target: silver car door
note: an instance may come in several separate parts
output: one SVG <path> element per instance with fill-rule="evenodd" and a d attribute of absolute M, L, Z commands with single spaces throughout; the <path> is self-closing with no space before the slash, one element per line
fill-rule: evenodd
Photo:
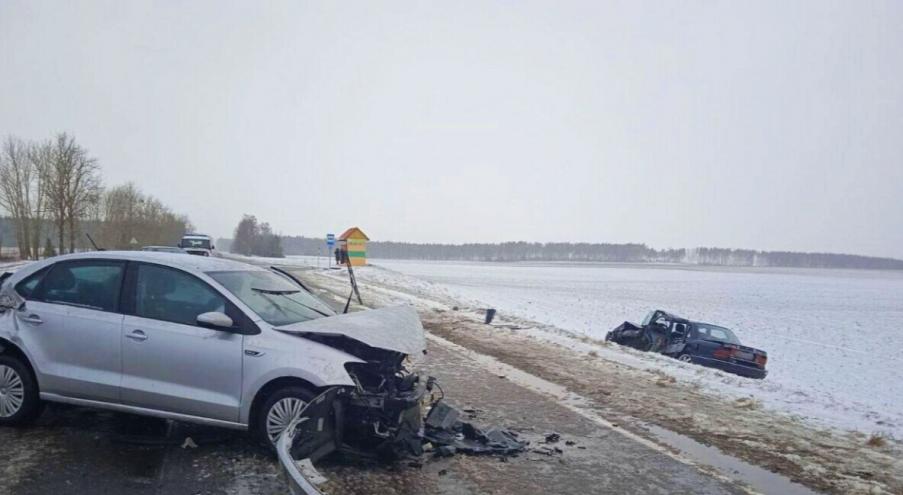
<path fill-rule="evenodd" d="M 70 397 L 111 402 L 118 402 L 121 377 L 121 327 L 123 315 L 117 312 L 125 265 L 123 261 L 84 260 L 56 263 L 49 271 L 42 274 L 43 278 L 34 291 L 28 291 L 25 304 L 16 311 L 16 323 L 25 347 L 32 353 L 42 392 Z"/>
<path fill-rule="evenodd" d="M 143 263 L 132 263 L 127 279 L 128 307 L 122 328 L 123 367 L 122 400 L 125 404 L 188 415 L 233 422 L 238 422 L 241 398 L 243 336 L 237 333 L 201 327 L 197 323 L 197 315 L 208 312 L 227 312 L 230 304 L 222 294 L 192 274 L 166 266 Z"/>

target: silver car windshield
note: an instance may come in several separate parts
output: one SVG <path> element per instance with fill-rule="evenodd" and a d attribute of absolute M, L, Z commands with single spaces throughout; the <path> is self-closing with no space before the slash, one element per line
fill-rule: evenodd
<path fill-rule="evenodd" d="M 279 275 L 268 271 L 222 271 L 206 273 L 238 298 L 265 321 L 274 326 L 285 325 L 335 315 L 331 308 L 310 293 Z"/>

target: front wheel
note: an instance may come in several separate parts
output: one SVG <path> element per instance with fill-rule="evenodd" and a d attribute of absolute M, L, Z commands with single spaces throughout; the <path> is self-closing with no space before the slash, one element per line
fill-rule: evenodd
<path fill-rule="evenodd" d="M 19 358 L 12 356 L 0 356 L 0 426 L 16 426 L 26 424 L 34 420 L 41 413 L 39 394 L 37 384 L 29 368 Z"/>
<path fill-rule="evenodd" d="M 681 354 L 678 358 L 679 361 L 687 363 L 691 363 L 693 362 L 692 357 L 691 355 L 687 354 Z"/>
<path fill-rule="evenodd" d="M 278 390 L 268 396 L 255 419 L 255 432 L 258 438 L 267 445 L 273 448 L 283 432 L 293 420 L 298 418 L 305 407 L 315 396 L 312 392 L 302 386 L 289 386 Z"/>

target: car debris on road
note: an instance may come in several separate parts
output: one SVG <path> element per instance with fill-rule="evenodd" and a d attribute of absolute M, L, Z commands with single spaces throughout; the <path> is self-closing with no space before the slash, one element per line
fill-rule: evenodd
<path fill-rule="evenodd" d="M 529 442 L 518 440 L 516 432 L 496 427 L 482 429 L 469 422 L 460 421 L 461 411 L 445 403 L 443 397 L 433 401 L 425 418 L 409 412 L 394 435 L 385 438 L 384 443 L 371 446 L 369 450 L 360 450 L 360 438 L 346 436 L 345 425 L 349 422 L 344 416 L 350 402 L 354 401 L 354 391 L 333 386 L 308 404 L 277 442 L 277 453 L 281 470 L 293 494 L 318 495 L 323 493 L 316 487 L 327 480 L 314 468 L 313 463 L 334 452 L 366 456 L 372 451 L 384 459 L 396 460 L 407 459 L 415 467 L 422 467 L 422 462 L 415 460 L 429 450 L 435 457 L 450 457 L 459 453 L 475 455 L 494 455 L 502 458 L 524 452 Z M 436 384 L 430 377 L 426 382 L 429 390 Z"/>

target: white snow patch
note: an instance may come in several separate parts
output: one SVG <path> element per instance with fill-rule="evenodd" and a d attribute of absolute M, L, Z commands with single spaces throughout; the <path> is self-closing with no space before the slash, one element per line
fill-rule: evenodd
<path fill-rule="evenodd" d="M 539 323 L 523 331 L 538 339 L 554 342 L 636 368 L 661 370 L 685 382 L 697 383 L 704 389 L 731 397 L 755 397 L 766 407 L 826 426 L 866 432 L 881 432 L 903 439 L 903 380 L 898 379 L 903 360 L 898 350 L 903 346 L 903 273 L 870 271 L 685 269 L 658 267 L 577 264 L 512 264 L 371 260 L 377 266 L 356 269 L 359 281 L 415 295 L 441 303 L 496 308 L 500 315 Z M 769 376 L 760 382 L 646 353 L 583 342 L 572 337 L 576 334 L 602 340 L 607 332 L 625 320 L 640 321 L 647 311 L 659 308 L 693 319 L 724 325 L 734 329 L 743 343 L 769 351 Z M 297 264 L 310 264 L 308 260 L 294 260 Z"/>

